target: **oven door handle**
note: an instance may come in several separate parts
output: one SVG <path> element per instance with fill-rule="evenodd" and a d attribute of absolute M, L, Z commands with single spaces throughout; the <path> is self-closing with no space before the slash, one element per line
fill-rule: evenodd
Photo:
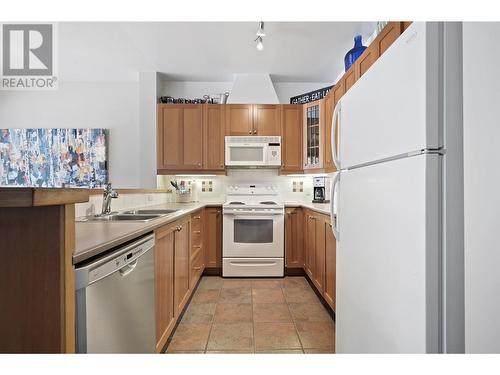
<path fill-rule="evenodd" d="M 258 216 L 278 215 L 284 215 L 284 212 L 275 212 L 255 211 L 234 211 L 236 212 L 230 211 L 223 211 L 223 214 L 226 215 L 251 216 L 255 215 Z"/>

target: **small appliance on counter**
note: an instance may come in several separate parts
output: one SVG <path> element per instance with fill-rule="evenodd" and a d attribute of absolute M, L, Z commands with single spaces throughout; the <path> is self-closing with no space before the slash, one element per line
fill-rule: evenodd
<path fill-rule="evenodd" d="M 313 198 L 312 202 L 315 203 L 328 203 L 331 201 L 324 198 L 326 198 L 326 177 L 314 177 L 313 180 Z"/>

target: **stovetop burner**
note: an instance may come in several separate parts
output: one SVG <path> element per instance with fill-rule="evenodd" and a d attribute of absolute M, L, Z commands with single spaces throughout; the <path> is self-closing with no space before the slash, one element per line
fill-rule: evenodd
<path fill-rule="evenodd" d="M 264 202 L 260 202 L 259 204 L 266 205 L 277 205 L 277 203 L 273 201 L 262 201 Z"/>
<path fill-rule="evenodd" d="M 228 203 L 230 204 L 228 205 L 245 205 L 245 203 L 237 201 L 233 201 Z"/>

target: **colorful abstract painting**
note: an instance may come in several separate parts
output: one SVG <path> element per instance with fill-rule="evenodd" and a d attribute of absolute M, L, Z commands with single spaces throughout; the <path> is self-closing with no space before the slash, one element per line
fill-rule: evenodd
<path fill-rule="evenodd" d="M 86 187 L 90 188 L 103 186 L 108 181 L 107 159 L 107 139 L 105 129 L 0 129 L 0 186 L 47 187 Z"/>

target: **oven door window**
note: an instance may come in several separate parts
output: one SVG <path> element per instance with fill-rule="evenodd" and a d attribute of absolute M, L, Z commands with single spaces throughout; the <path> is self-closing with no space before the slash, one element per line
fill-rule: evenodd
<path fill-rule="evenodd" d="M 261 146 L 257 146 L 253 147 L 249 146 L 243 147 L 230 147 L 230 160 L 234 162 L 262 162 L 264 159 L 264 148 Z"/>
<path fill-rule="evenodd" d="M 250 244 L 259 243 L 273 243 L 273 219 L 234 219 L 234 243 L 246 243 Z"/>

